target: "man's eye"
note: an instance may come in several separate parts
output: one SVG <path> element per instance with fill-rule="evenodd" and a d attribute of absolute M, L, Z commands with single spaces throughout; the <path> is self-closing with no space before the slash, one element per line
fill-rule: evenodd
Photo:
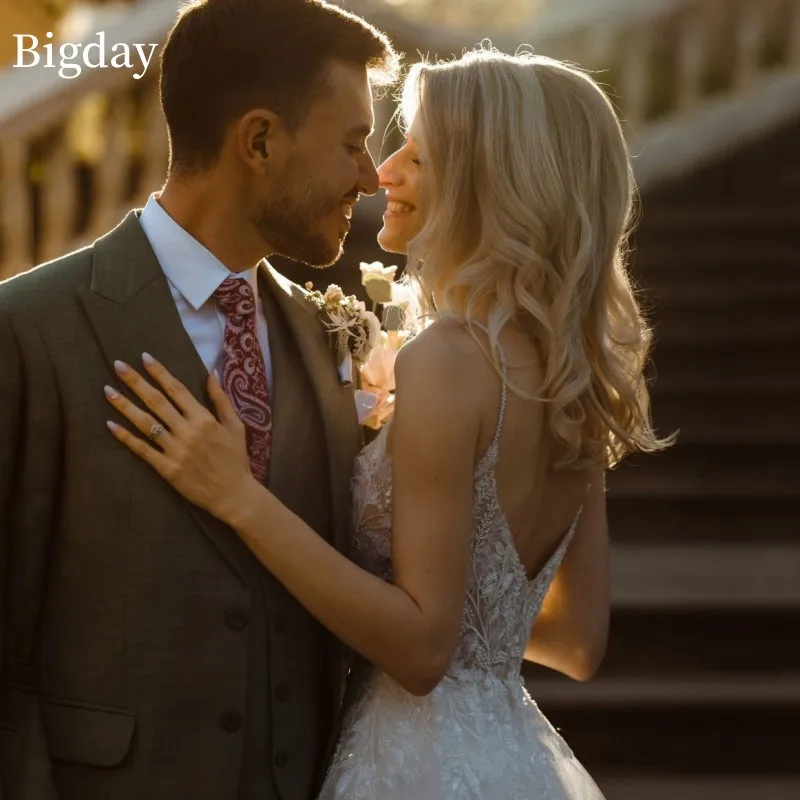
<path fill-rule="evenodd" d="M 358 154 L 366 154 L 367 150 L 366 145 L 367 144 L 353 145 L 348 144 L 347 147 L 351 152 Z"/>

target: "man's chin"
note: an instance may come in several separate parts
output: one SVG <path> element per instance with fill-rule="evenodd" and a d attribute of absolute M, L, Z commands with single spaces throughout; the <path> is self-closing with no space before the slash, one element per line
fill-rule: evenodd
<path fill-rule="evenodd" d="M 292 248 L 292 252 L 285 252 L 281 254 L 287 258 L 313 268 L 323 269 L 335 265 L 342 256 L 344 239 L 339 241 L 323 243 L 319 241 L 313 249 L 308 247 L 302 248 Z"/>

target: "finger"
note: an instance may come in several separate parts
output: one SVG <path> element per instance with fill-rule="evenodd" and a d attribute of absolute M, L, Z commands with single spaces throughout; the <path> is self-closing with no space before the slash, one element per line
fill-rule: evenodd
<path fill-rule="evenodd" d="M 165 366 L 148 353 L 142 353 L 142 360 L 149 375 L 153 377 L 169 399 L 180 411 L 187 418 L 195 415 L 199 412 L 207 412 L 204 406 L 200 404 L 186 387 L 167 370 Z"/>
<path fill-rule="evenodd" d="M 165 397 L 164 393 L 144 379 L 137 371 L 127 364 L 121 361 L 114 361 L 115 370 L 120 378 L 131 391 L 141 400 L 144 405 L 173 431 L 177 432 L 185 420 L 177 408 Z"/>
<path fill-rule="evenodd" d="M 158 424 L 152 415 L 144 411 L 119 393 L 110 386 L 106 386 L 104 390 L 108 402 L 143 434 L 149 437 L 154 427 Z M 158 446 L 163 449 L 173 441 L 173 437 L 169 429 L 164 429 L 157 438 Z"/>
<path fill-rule="evenodd" d="M 145 441 L 135 436 L 123 427 L 111 421 L 107 421 L 107 426 L 113 435 L 128 448 L 132 452 L 154 467 L 160 474 L 164 475 L 169 464 L 168 458 Z"/>
<path fill-rule="evenodd" d="M 236 410 L 222 386 L 215 371 L 213 374 L 209 375 L 208 384 L 208 388 L 209 396 L 213 403 L 219 419 L 221 423 L 227 427 L 234 427 L 242 423 Z"/>

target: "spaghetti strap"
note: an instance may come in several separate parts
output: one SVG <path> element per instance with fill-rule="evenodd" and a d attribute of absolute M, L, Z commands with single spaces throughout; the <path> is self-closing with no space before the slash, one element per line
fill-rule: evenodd
<path fill-rule="evenodd" d="M 499 357 L 501 369 L 501 390 L 500 405 L 495 432 L 489 450 L 490 452 L 494 452 L 496 457 L 499 447 L 499 441 L 505 416 L 507 401 L 507 362 L 503 348 L 498 340 L 496 344 Z M 489 333 L 488 329 L 480 323 L 470 321 L 468 324 L 479 328 L 488 335 Z"/>

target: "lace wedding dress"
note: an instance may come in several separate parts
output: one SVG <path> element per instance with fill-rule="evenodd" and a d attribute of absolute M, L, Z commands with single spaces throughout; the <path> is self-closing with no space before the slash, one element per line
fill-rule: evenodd
<path fill-rule="evenodd" d="M 458 646 L 445 677 L 427 697 L 413 696 L 382 671 L 367 666 L 345 719 L 342 735 L 318 800 L 602 800 L 601 792 L 524 688 L 520 676 L 521 663 L 534 618 L 574 534 L 577 518 L 541 572 L 529 582 L 498 501 L 495 473 L 507 394 L 504 380 L 496 435 L 474 471 L 474 519 L 469 578 Z M 391 464 L 385 448 L 389 423 L 358 457 L 354 475 L 354 528 L 352 557 L 363 567 L 391 582 Z"/>

